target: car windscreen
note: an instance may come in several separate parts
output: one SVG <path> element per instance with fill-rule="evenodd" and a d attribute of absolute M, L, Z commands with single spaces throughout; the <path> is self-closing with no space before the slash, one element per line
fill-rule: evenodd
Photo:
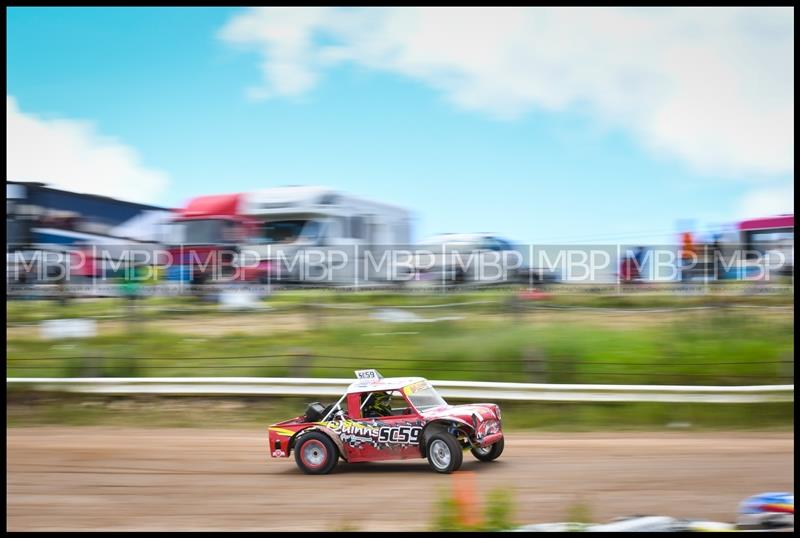
<path fill-rule="evenodd" d="M 403 391 L 408 398 L 417 410 L 421 412 L 447 404 L 446 402 L 427 381 L 420 381 L 404 387 Z"/>

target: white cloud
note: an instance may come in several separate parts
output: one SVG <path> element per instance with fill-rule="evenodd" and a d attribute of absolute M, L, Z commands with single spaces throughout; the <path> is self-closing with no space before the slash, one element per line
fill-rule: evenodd
<path fill-rule="evenodd" d="M 606 124 L 628 128 L 651 150 L 680 159 L 698 171 L 738 177 L 793 173 L 793 75 L 793 9 L 697 9 L 485 8 L 463 9 L 438 8 L 422 9 L 310 9 L 268 8 L 248 10 L 232 18 L 219 33 L 223 41 L 260 50 L 263 87 L 249 89 L 250 98 L 293 96 L 308 92 L 318 83 L 325 68 L 346 62 L 405 75 L 434 87 L 456 106 L 511 119 L 535 108 L 556 111 L 578 106 Z"/>
<path fill-rule="evenodd" d="M 18 181 L 38 181 L 57 188 L 102 195 L 144 203 L 157 203 L 168 185 L 168 176 L 164 172 L 144 167 L 134 149 L 114 139 L 100 135 L 90 122 L 67 119 L 44 119 L 22 112 L 14 98 L 7 95 L 7 179 Z"/>
<path fill-rule="evenodd" d="M 777 185 L 753 190 L 744 195 L 740 201 L 739 214 L 740 218 L 756 218 L 774 215 L 787 214 L 794 214 L 794 185 L 791 183 L 781 185 Z"/>

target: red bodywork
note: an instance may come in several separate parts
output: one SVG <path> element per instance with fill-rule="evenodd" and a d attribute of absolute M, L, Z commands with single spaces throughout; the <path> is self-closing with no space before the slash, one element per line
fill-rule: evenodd
<path fill-rule="evenodd" d="M 303 415 L 269 426 L 269 450 L 272 457 L 289 457 L 299 433 L 312 429 L 326 433 L 336 444 L 342 457 L 348 462 L 358 462 L 421 458 L 425 457 L 424 441 L 426 428 L 435 427 L 450 430 L 461 439 L 463 446 L 484 447 L 491 445 L 503 438 L 499 407 L 493 404 L 444 405 L 419 413 L 408 398 L 404 396 L 409 407 L 406 414 L 376 418 L 365 418 L 361 416 L 360 405 L 362 393 L 371 391 L 347 393 L 347 407 L 350 411 L 344 416 L 318 422 L 307 422 Z"/>

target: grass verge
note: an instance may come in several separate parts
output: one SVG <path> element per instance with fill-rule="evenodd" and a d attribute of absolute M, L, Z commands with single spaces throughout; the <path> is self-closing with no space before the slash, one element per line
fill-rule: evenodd
<path fill-rule="evenodd" d="M 594 313 L 580 318 L 539 317 L 516 320 L 472 314 L 438 322 L 386 323 L 365 317 L 357 321 L 332 319 L 325 324 L 297 331 L 265 333 L 185 334 L 165 331 L 155 322 L 127 332 L 53 342 L 30 336 L 7 339 L 7 375 L 13 377 L 132 376 L 155 377 L 204 376 L 235 376 L 352 377 L 354 368 L 376 368 L 386 376 L 423 376 L 433 380 L 450 379 L 456 380 L 573 383 L 727 385 L 793 383 L 794 326 L 792 313 L 777 316 L 754 309 L 693 310 L 655 321 L 646 314 L 610 324 L 607 315 Z"/>

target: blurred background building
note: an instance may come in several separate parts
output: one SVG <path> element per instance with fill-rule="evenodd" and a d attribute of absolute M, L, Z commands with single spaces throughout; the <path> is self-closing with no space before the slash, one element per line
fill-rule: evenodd
<path fill-rule="evenodd" d="M 103 196 L 68 191 L 52 188 L 43 183 L 7 181 L 7 248 L 19 248 L 42 244 L 72 245 L 78 242 L 111 243 L 121 239 L 138 241 L 161 242 L 161 226 L 172 214 L 168 208 L 125 201 Z"/>
<path fill-rule="evenodd" d="M 171 210 L 158 206 L 130 202 L 103 196 L 56 189 L 42 183 L 7 181 L 7 283 L 33 284 L 63 273 L 68 278 L 75 275 L 66 275 L 68 259 L 80 250 L 87 253 L 77 273 L 85 277 L 98 275 L 105 264 L 121 259 L 126 250 L 132 247 L 144 247 L 151 251 L 159 248 L 165 237 L 166 227 L 172 214 Z M 95 259 L 99 247 L 109 253 L 107 258 Z"/>

